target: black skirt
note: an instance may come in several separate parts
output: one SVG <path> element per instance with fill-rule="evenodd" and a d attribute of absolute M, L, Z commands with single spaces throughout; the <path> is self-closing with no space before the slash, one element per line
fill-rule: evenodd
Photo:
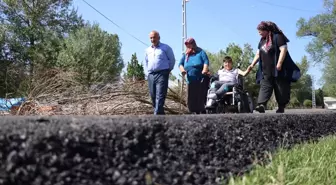
<path fill-rule="evenodd" d="M 201 81 L 191 81 L 187 86 L 187 102 L 188 108 L 190 113 L 201 113 L 205 111 L 205 106 L 207 98 L 207 92 L 209 88 L 209 81 L 210 81 L 209 77 L 203 77 L 205 78 Z"/>

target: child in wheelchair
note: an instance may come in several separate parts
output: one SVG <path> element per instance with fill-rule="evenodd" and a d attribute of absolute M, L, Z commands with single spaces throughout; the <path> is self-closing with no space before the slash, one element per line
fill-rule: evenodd
<path fill-rule="evenodd" d="M 208 95 L 207 96 L 208 101 L 207 99 L 206 107 L 211 107 L 215 101 L 222 97 L 228 92 L 232 91 L 233 87 L 237 84 L 238 84 L 238 77 L 239 75 L 244 76 L 248 75 L 252 68 L 249 66 L 246 71 L 243 71 L 237 68 L 233 68 L 233 62 L 231 57 L 230 56 L 226 56 L 223 61 L 223 65 L 222 68 L 218 70 L 218 72 L 216 76 L 218 79 L 211 83 L 211 84 Z"/>

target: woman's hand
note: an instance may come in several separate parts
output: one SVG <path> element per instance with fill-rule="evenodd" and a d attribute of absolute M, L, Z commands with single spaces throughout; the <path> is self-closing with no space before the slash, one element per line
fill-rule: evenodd
<path fill-rule="evenodd" d="M 210 76 L 211 75 L 210 71 L 202 71 L 202 75 L 205 75 Z"/>
<path fill-rule="evenodd" d="M 250 65 L 249 67 L 248 65 L 247 71 L 250 72 L 253 68 L 254 67 Z"/>
<path fill-rule="evenodd" d="M 183 76 L 187 73 L 183 66 L 181 64 L 179 68 L 180 70 L 180 71 Z"/>
<path fill-rule="evenodd" d="M 282 67 L 282 64 L 278 63 L 276 67 L 278 71 L 281 71 Z"/>
<path fill-rule="evenodd" d="M 248 68 L 250 70 L 252 70 L 254 66 L 253 63 L 249 65 Z"/>

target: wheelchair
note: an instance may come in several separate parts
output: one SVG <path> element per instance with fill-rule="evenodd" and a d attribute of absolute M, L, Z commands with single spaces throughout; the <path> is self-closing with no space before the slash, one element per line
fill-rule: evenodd
<path fill-rule="evenodd" d="M 240 75 L 236 78 L 238 78 L 238 83 L 233 85 L 233 87 L 221 97 L 219 97 L 215 100 L 211 99 L 211 101 L 208 97 L 208 96 L 211 92 L 211 88 L 210 87 L 207 94 L 207 98 L 206 113 L 209 114 L 234 113 L 253 113 L 254 108 L 253 101 L 252 97 L 248 91 L 244 89 L 244 81 L 243 76 Z M 211 83 L 218 79 L 218 75 L 216 74 L 210 77 L 210 82 L 209 86 L 211 86 Z M 211 105 L 208 105 L 209 101 L 211 102 Z M 238 68 L 240 68 L 240 64 L 238 64 Z"/>

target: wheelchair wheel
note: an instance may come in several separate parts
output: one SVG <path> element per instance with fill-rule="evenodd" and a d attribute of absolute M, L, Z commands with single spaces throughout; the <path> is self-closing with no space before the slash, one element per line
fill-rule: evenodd
<path fill-rule="evenodd" d="M 243 103 L 240 101 L 238 101 L 237 104 L 237 112 L 240 113 L 244 113 L 245 112 L 244 109 L 244 103 Z"/>
<path fill-rule="evenodd" d="M 218 114 L 225 113 L 225 106 L 221 105 L 223 104 L 216 103 L 214 107 L 210 108 L 206 108 L 206 114 Z"/>
<path fill-rule="evenodd" d="M 253 100 L 250 94 L 248 92 L 247 94 L 248 98 L 248 103 L 249 111 L 247 112 L 252 113 L 253 113 L 254 107 Z"/>
<path fill-rule="evenodd" d="M 250 94 L 248 94 L 248 104 L 250 109 L 250 113 L 253 113 L 254 107 L 253 100 Z"/>
<path fill-rule="evenodd" d="M 239 113 L 253 113 L 253 102 L 252 98 L 248 92 L 245 92 L 245 93 L 241 95 L 241 97 L 237 103 L 236 111 Z"/>
<path fill-rule="evenodd" d="M 216 114 L 216 109 L 215 108 L 213 109 L 206 109 L 206 114 Z"/>

